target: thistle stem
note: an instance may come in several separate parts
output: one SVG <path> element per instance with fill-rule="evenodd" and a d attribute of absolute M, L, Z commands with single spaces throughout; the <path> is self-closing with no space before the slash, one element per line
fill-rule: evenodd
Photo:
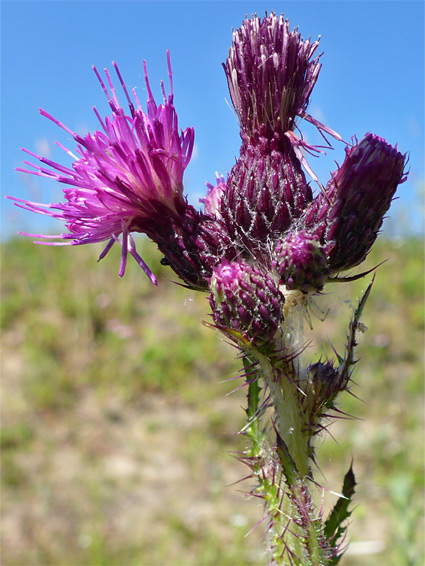
<path fill-rule="evenodd" d="M 259 363 L 266 382 L 270 390 L 275 410 L 275 425 L 280 436 L 284 441 L 295 464 L 297 470 L 300 476 L 305 478 L 309 473 L 308 457 L 309 453 L 308 444 L 309 438 L 305 431 L 305 426 L 300 409 L 297 394 L 296 376 L 290 370 L 289 364 L 285 364 L 285 369 L 279 369 L 274 367 L 266 356 L 257 353 L 256 357 Z"/>

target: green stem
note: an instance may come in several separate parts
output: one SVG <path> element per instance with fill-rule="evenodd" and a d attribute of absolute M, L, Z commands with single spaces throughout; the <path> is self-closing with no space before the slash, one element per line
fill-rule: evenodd
<path fill-rule="evenodd" d="M 310 446 L 310 433 L 300 401 L 304 393 L 298 388 L 303 385 L 301 360 L 297 358 L 288 362 L 283 355 L 274 355 L 252 347 L 248 350 L 245 343 L 245 353 L 244 364 L 248 381 L 253 381 L 248 385 L 248 424 L 245 430 L 251 441 L 252 468 L 258 479 L 257 493 L 262 495 L 271 524 L 271 545 L 274 565 L 324 566 L 329 563 L 324 549 L 321 519 L 312 502 L 309 478 L 311 474 L 309 459 L 311 453 Z M 302 325 L 304 307 L 298 295 L 293 294 L 289 299 L 292 308 L 288 310 L 285 324 L 275 345 L 275 352 L 288 353 L 288 358 L 298 349 L 303 340 Z M 271 451 L 266 440 L 263 425 L 259 421 L 260 391 L 259 377 L 262 377 L 270 392 L 271 400 L 275 410 L 274 423 L 277 433 L 277 448 L 275 452 Z M 255 376 L 252 371 L 254 361 L 257 365 L 257 379 L 253 380 Z"/>
<path fill-rule="evenodd" d="M 247 435 L 251 439 L 252 445 L 251 452 L 251 456 L 256 457 L 258 456 L 263 436 L 260 429 L 260 417 L 259 413 L 260 401 L 260 393 L 261 389 L 259 381 L 260 373 L 257 369 L 253 369 L 253 361 L 248 357 L 244 356 L 243 361 L 246 374 L 246 378 L 248 386 L 248 401 L 246 413 L 247 413 L 247 425 L 244 430 Z"/>
<path fill-rule="evenodd" d="M 346 389 L 355 360 L 354 353 L 357 332 L 362 329 L 360 318 L 370 290 L 370 284 L 350 322 L 345 357 L 337 356 L 338 366 L 331 366 L 335 390 L 329 389 L 329 398 L 321 399 L 323 392 L 303 365 L 300 356 L 296 356 L 303 348 L 303 321 L 306 316 L 307 301 L 302 294 L 289 292 L 285 298 L 285 322 L 276 335 L 274 344 L 260 344 L 256 346 L 247 340 L 240 340 L 248 386 L 247 426 L 243 429 L 251 443 L 246 460 L 259 484 L 254 493 L 263 498 L 270 523 L 269 533 L 273 566 L 332 566 L 337 564 L 341 556 L 339 545 L 345 531 L 344 521 L 350 516 L 349 506 L 354 492 L 355 480 L 351 467 L 345 478 L 342 495 L 326 521 L 313 503 L 312 492 L 314 488 L 310 466 L 312 448 L 310 444 L 316 419 L 320 419 L 322 407 L 333 407 L 334 399 L 339 392 Z M 267 414 L 260 398 L 261 387 L 267 387 L 274 410 L 273 425 L 276 431 L 276 441 L 269 441 L 266 431 L 273 432 L 273 427 L 261 420 Z"/>
<path fill-rule="evenodd" d="M 276 426 L 279 434 L 285 443 L 301 477 L 308 476 L 310 471 L 308 462 L 309 454 L 309 446 L 308 448 L 309 437 L 306 431 L 306 425 L 303 419 L 298 400 L 296 380 L 296 376 L 289 374 L 290 368 L 287 364 L 287 370 L 274 368 L 268 358 L 256 351 L 255 356 L 260 365 L 262 374 L 270 390 L 276 412 Z"/>

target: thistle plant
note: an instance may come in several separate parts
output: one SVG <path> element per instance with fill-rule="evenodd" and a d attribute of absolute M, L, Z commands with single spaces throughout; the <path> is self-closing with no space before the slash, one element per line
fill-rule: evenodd
<path fill-rule="evenodd" d="M 335 359 L 315 359 L 307 346 L 304 329 L 314 313 L 315 302 L 325 287 L 367 275 L 345 273 L 363 262 L 376 239 L 398 185 L 405 180 L 406 156 L 372 132 L 347 144 L 339 135 L 306 112 L 321 66 L 317 41 L 303 40 L 297 29 L 292 31 L 284 17 L 273 14 L 245 19 L 235 32 L 224 68 L 232 102 L 239 122 L 241 142 L 240 155 L 227 177 L 217 175 L 215 184 L 208 184 L 202 211 L 189 204 L 184 193 L 183 175 L 191 157 L 194 141 L 194 129 L 179 130 L 174 100 L 171 66 L 168 53 L 169 94 L 162 84 L 163 101 L 158 106 L 153 97 L 145 67 L 147 103 L 145 112 L 133 90 L 133 100 L 115 63 L 115 71 L 129 110 L 122 108 L 109 72 L 105 69 L 105 79 L 94 69 L 112 112 L 104 120 L 95 109 L 101 129 L 82 137 L 41 109 L 41 113 L 73 136 L 77 145 L 75 153 L 66 150 L 75 160 L 71 168 L 26 151 L 40 163 L 19 170 L 63 183 L 65 202 L 45 205 L 10 197 L 17 206 L 65 221 L 67 232 L 57 236 L 25 234 L 50 245 L 79 245 L 105 241 L 102 259 L 116 242 L 123 247 L 119 275 L 124 275 L 128 253 L 134 258 L 155 285 L 158 281 L 136 250 L 132 233 L 145 233 L 163 253 L 162 263 L 169 266 L 187 288 L 208 294 L 212 314 L 209 322 L 239 349 L 247 396 L 246 423 L 242 430 L 247 448 L 238 456 L 250 469 L 251 495 L 264 500 L 264 518 L 268 523 L 267 547 L 272 565 L 336 565 L 343 554 L 346 523 L 356 482 L 351 465 L 340 487 L 340 497 L 327 517 L 321 509 L 314 439 L 325 432 L 330 415 L 338 413 L 338 394 L 350 390 L 361 317 L 373 283 L 369 284 L 352 315 L 343 352 L 335 353 Z M 329 138 L 345 144 L 345 159 L 323 187 L 304 155 L 322 151 L 303 140 L 299 127 L 304 120 L 317 128 L 331 149 Z M 311 189 L 317 183 L 316 196 Z"/>

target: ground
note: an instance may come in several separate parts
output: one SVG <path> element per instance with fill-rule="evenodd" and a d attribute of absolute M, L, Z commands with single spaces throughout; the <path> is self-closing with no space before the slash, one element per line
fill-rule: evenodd
<path fill-rule="evenodd" d="M 244 424 L 245 388 L 228 395 L 243 382 L 239 379 L 225 382 L 241 370 L 236 351 L 201 321 L 208 321 L 207 297 L 176 286 L 169 268 L 158 267 L 159 288 L 153 287 L 134 263 L 121 281 L 117 276 L 119 259 L 111 255 L 96 265 L 96 250 L 89 248 L 56 249 L 36 246 L 23 239 L 3 244 L 2 313 L 2 563 L 6 566 L 82 565 L 99 566 L 266 565 L 265 522 L 246 535 L 265 516 L 260 501 L 245 494 L 254 486 L 251 480 L 237 483 L 250 472 L 234 454 L 245 447 L 245 438 L 238 433 Z M 328 490 L 338 492 L 353 457 L 358 487 L 348 538 L 351 542 L 342 566 L 418 566 L 423 563 L 423 371 L 423 273 L 420 241 L 410 240 L 404 243 L 383 242 L 368 259 L 367 268 L 387 258 L 388 262 L 380 267 L 363 321 L 367 329 L 361 341 L 353 391 L 357 397 L 343 394 L 340 407 L 359 420 L 338 420 L 318 442 L 317 480 Z M 326 295 L 318 300 L 323 311 L 333 307 L 323 322 L 312 320 L 320 332 L 309 351 L 332 353 L 330 341 L 337 350 L 343 346 L 351 306 L 342 299 L 356 301 L 368 281 L 326 289 Z M 141 245 L 152 267 L 158 264 L 159 255 L 142 241 Z M 331 506 L 334 496 L 325 490 L 325 507 Z"/>

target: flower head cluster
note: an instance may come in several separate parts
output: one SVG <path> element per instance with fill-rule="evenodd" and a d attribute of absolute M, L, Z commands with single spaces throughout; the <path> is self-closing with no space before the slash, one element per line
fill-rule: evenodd
<path fill-rule="evenodd" d="M 209 185 L 202 212 L 189 205 L 183 191 L 183 173 L 190 160 L 194 142 L 193 128 L 180 131 L 173 99 L 172 76 L 169 57 L 170 94 L 162 85 L 163 101 L 159 106 L 154 100 L 145 69 L 145 77 L 148 96 L 146 112 L 142 108 L 135 93 L 133 102 L 116 65 L 115 69 L 129 108 L 127 115 L 119 103 L 110 75 L 106 72 L 106 85 L 95 68 L 95 73 L 108 100 L 112 115 L 102 119 L 96 110 L 102 130 L 81 137 L 42 110 L 44 115 L 71 134 L 78 144 L 72 169 L 32 153 L 42 163 L 25 172 L 55 179 L 65 185 L 63 203 L 44 205 L 13 198 L 17 206 L 64 220 L 68 231 L 56 237 L 64 245 L 107 241 L 102 258 L 116 241 L 122 245 L 121 276 L 125 269 L 127 253 L 133 255 L 154 282 L 154 276 L 137 253 L 131 232 L 145 233 L 156 243 L 164 256 L 164 263 L 170 265 L 187 286 L 196 289 L 213 289 L 211 302 L 216 322 L 225 325 L 254 328 L 256 333 L 267 335 L 264 324 L 274 328 L 279 318 L 267 302 L 266 310 L 252 307 L 253 296 L 258 297 L 257 269 L 269 290 L 271 282 L 307 293 L 319 291 L 330 277 L 363 261 L 376 237 L 397 187 L 404 180 L 405 156 L 378 136 L 369 133 L 359 142 L 346 147 L 346 159 L 333 174 L 327 186 L 314 198 L 305 174 L 311 171 L 300 149 L 316 151 L 295 134 L 297 117 L 309 121 L 321 131 L 341 140 L 339 135 L 307 114 L 307 106 L 321 67 L 317 52 L 318 42 L 304 41 L 297 30 L 290 31 L 289 22 L 273 13 L 262 18 L 246 18 L 234 33 L 229 55 L 224 67 L 233 103 L 240 122 L 242 144 L 239 157 L 227 178 L 217 175 L 216 186 Z M 238 285 L 248 285 L 251 291 L 238 295 Z M 217 301 L 218 284 L 223 298 Z M 53 237 L 38 235 L 42 240 Z"/>
<path fill-rule="evenodd" d="M 306 364 L 300 358 L 305 346 L 301 322 L 311 301 L 309 294 L 320 293 L 327 282 L 339 279 L 339 273 L 362 263 L 374 243 L 397 187 L 405 178 L 405 155 L 371 132 L 346 147 L 345 159 L 315 197 L 305 174 L 317 180 L 303 153 L 319 153 L 320 149 L 306 143 L 299 132 L 300 121 L 308 121 L 322 132 L 342 142 L 339 135 L 306 112 L 320 69 L 317 41 L 303 40 L 297 30 L 290 31 L 289 22 L 273 13 L 262 18 L 246 18 L 233 35 L 233 42 L 224 68 L 232 101 L 240 123 L 241 151 L 227 178 L 216 174 L 216 185 L 209 185 L 202 212 L 187 203 L 182 178 L 191 157 L 194 141 L 194 129 L 180 130 L 174 105 L 171 66 L 168 58 L 170 93 L 162 86 L 163 102 L 156 105 L 145 70 L 147 109 L 143 110 L 134 91 L 134 103 L 115 63 L 115 70 L 129 108 L 127 114 L 121 106 L 108 71 L 105 83 L 94 69 L 113 114 L 104 119 L 96 112 L 102 129 L 80 137 L 44 111 L 40 112 L 69 133 L 78 144 L 71 168 L 31 153 L 42 164 L 21 171 L 55 179 L 64 185 L 65 202 L 43 205 L 14 198 L 15 205 L 65 221 L 67 232 L 58 236 L 35 236 L 55 245 L 107 242 L 99 258 L 103 258 L 116 241 L 122 245 L 120 275 L 124 274 L 128 252 L 156 284 L 156 278 L 135 249 L 132 233 L 145 233 L 164 255 L 161 264 L 170 266 L 187 287 L 208 292 L 214 326 L 241 348 L 248 391 L 247 425 L 243 430 L 253 444 L 241 459 L 249 464 L 259 485 L 252 493 L 265 499 L 272 535 L 273 563 L 330 564 L 337 555 L 355 483 L 352 471 L 346 475 L 341 497 L 325 524 L 313 505 L 306 478 L 312 479 L 311 461 L 315 459 L 312 438 L 325 428 L 321 421 L 334 409 L 337 393 L 349 389 L 361 315 L 372 285 L 368 287 L 351 320 L 344 357 Z M 275 449 L 265 448 L 266 430 L 276 429 Z M 274 405 L 273 427 L 263 427 L 258 423 Z M 292 549 L 285 539 L 293 539 Z"/>

